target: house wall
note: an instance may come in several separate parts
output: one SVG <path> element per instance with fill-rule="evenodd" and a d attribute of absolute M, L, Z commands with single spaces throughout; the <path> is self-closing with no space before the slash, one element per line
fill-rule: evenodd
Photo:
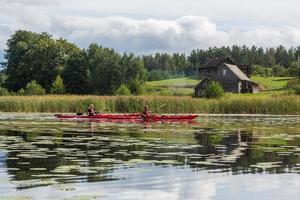
<path fill-rule="evenodd" d="M 241 83 L 234 73 L 226 66 L 224 65 L 222 66 L 221 66 L 217 73 L 213 76 L 213 79 L 217 80 L 223 87 L 226 93 L 227 92 L 235 92 L 239 93 L 241 90 Z M 224 70 L 226 70 L 225 74 L 224 71 Z"/>
<path fill-rule="evenodd" d="M 209 84 L 207 79 L 205 79 L 202 81 L 196 86 L 195 91 L 195 97 L 203 97 L 204 95 L 204 90 L 207 88 L 208 84 Z"/>
<path fill-rule="evenodd" d="M 260 87 L 258 86 L 253 86 L 252 89 L 252 93 L 258 93 L 260 91 Z"/>

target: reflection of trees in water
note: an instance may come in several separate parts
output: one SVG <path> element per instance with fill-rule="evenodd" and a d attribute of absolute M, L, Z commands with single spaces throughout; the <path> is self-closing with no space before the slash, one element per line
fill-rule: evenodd
<path fill-rule="evenodd" d="M 220 162 L 224 161 L 224 157 L 229 157 L 233 158 L 234 162 L 230 163 L 230 168 L 233 173 L 249 173 L 250 166 L 258 163 L 269 162 L 282 162 L 281 167 L 272 170 L 277 173 L 285 172 L 284 171 L 286 167 L 294 167 L 296 163 L 300 160 L 299 155 L 279 156 L 277 155 L 278 150 L 284 151 L 284 145 L 296 145 L 296 146 L 300 144 L 300 139 L 292 140 L 285 140 L 284 138 L 280 138 L 264 137 L 261 132 L 259 135 L 254 131 L 242 131 L 238 128 L 234 133 L 233 131 L 224 133 L 214 133 L 218 132 L 212 129 L 202 130 L 202 131 L 195 134 L 195 139 L 197 139 L 199 144 L 204 146 L 201 153 L 206 154 L 210 154 L 223 155 L 214 162 Z M 218 151 L 217 147 L 221 145 L 227 146 L 225 151 Z"/>
<path fill-rule="evenodd" d="M 169 142 L 167 137 L 176 137 L 173 135 L 167 135 L 155 141 L 155 133 L 147 135 L 138 132 L 114 134 L 110 132 L 76 134 L 72 133 L 40 134 L 35 133 L 5 132 L 0 135 L 14 136 L 16 140 L 9 143 L 6 162 L 8 169 L 8 173 L 13 176 L 13 180 L 27 180 L 37 178 L 33 175 L 40 175 L 55 174 L 55 169 L 61 166 L 74 165 L 79 166 L 79 170 L 71 170 L 65 174 L 76 175 L 67 179 L 57 179 L 62 182 L 66 181 L 71 182 L 80 179 L 83 181 L 96 181 L 111 180 L 115 165 L 113 163 L 107 164 L 96 162 L 103 158 L 112 158 L 123 162 L 123 164 L 133 159 L 149 160 L 151 165 L 158 161 L 171 160 L 178 161 L 180 165 L 186 164 L 192 166 L 191 159 L 199 159 L 199 161 L 211 161 L 214 163 L 221 163 L 229 165 L 230 170 L 234 173 L 249 173 L 249 166 L 259 162 L 278 161 L 282 161 L 285 167 L 286 165 L 294 166 L 299 156 L 290 156 L 280 157 L 273 151 L 266 152 L 265 149 L 257 147 L 264 147 L 265 143 L 269 145 L 271 140 L 267 142 L 262 139 L 257 139 L 257 135 L 253 132 L 241 131 L 240 130 L 224 132 L 212 129 L 202 129 L 195 134 L 195 139 L 199 145 L 189 145 L 190 139 L 183 143 Z M 221 165 L 207 165 L 207 169 L 226 168 Z M 46 171 L 38 171 L 30 170 L 30 168 L 46 168 Z M 295 141 L 288 141 L 287 143 L 299 144 L 299 140 Z M 89 173 L 98 167 L 100 169 L 95 173 Z M 29 156 L 22 157 L 20 154 L 29 154 Z M 11 170 L 8 168 L 17 168 L 20 170 Z M 36 153 L 41 156 L 35 158 Z M 149 135 L 154 138 L 145 138 Z M 271 143 L 272 146 L 280 145 Z M 63 148 L 65 151 L 58 150 Z M 280 172 L 282 169 L 275 171 Z"/>
<path fill-rule="evenodd" d="M 52 142 L 47 144 L 47 140 L 45 143 L 37 138 L 40 136 L 46 136 L 46 134 L 35 134 L 15 132 L 13 135 L 10 131 L 10 134 L 5 136 L 15 136 L 17 143 L 11 143 L 11 145 L 17 145 L 21 149 L 15 149 L 9 150 L 6 160 L 6 165 L 8 169 L 8 173 L 12 176 L 13 180 L 25 180 L 36 179 L 35 175 L 44 175 L 42 174 L 51 175 L 56 175 L 52 171 L 60 166 L 69 165 L 77 165 L 78 163 L 70 161 L 65 158 L 69 156 L 75 160 L 85 160 L 84 164 L 82 164 L 82 167 L 102 167 L 101 172 L 97 177 L 92 174 L 82 172 L 74 171 L 70 171 L 70 173 L 79 176 L 74 178 L 75 181 L 78 178 L 82 179 L 83 177 L 89 181 L 93 181 L 110 180 L 111 178 L 105 175 L 112 171 L 114 169 L 100 164 L 95 164 L 95 160 L 93 157 L 89 156 L 88 151 L 94 150 L 96 149 L 92 147 L 88 147 L 89 140 L 85 141 L 86 145 L 83 145 L 83 143 L 79 144 L 75 141 L 71 141 L 66 138 L 75 138 L 79 135 L 66 134 L 66 135 L 59 134 Z M 77 157 L 76 153 L 67 155 L 62 152 L 58 153 L 57 149 L 62 148 L 68 149 L 73 148 L 84 153 Z M 72 177 L 64 180 L 63 178 L 57 180 L 60 182 L 71 181 Z M 29 170 L 33 168 L 47 168 L 45 170 Z M 45 157 L 41 156 L 35 157 L 36 152 L 38 156 L 41 153 L 45 153 Z M 18 156 L 21 154 L 27 155 L 29 156 L 22 157 Z M 24 147 L 20 146 L 20 144 L 24 144 Z"/>

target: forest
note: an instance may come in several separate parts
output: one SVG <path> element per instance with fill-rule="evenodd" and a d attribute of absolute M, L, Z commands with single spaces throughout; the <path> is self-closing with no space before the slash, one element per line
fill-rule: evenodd
<path fill-rule="evenodd" d="M 136 55 L 133 53 L 120 53 L 111 48 L 107 48 L 95 43 L 90 44 L 87 48 L 82 49 L 62 38 L 57 39 L 46 33 L 38 33 L 22 30 L 18 30 L 7 40 L 7 48 L 4 55 L 5 60 L 2 64 L 2 69 L 0 79 L 1 89 L 20 94 L 28 93 L 32 90 L 40 89 L 41 93 L 51 93 L 58 94 L 62 93 L 75 94 L 87 94 L 112 95 L 118 92 L 126 90 L 133 94 L 141 94 L 143 90 L 143 86 L 146 81 L 160 80 L 169 78 L 198 76 L 198 68 L 202 66 L 211 59 L 219 57 L 229 56 L 240 65 L 247 65 L 251 66 L 253 75 L 264 76 L 298 76 L 297 58 L 300 56 L 300 47 L 292 47 L 288 49 L 283 46 L 270 48 L 239 46 L 235 45 L 230 47 L 214 47 L 203 50 L 203 49 L 192 50 L 189 54 L 183 53 L 163 53 L 161 52 L 148 55 Z"/>

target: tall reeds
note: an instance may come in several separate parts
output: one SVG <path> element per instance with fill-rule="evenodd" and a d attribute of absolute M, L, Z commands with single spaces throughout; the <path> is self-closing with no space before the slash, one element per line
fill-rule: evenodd
<path fill-rule="evenodd" d="M 156 96 L 91 96 L 57 95 L 48 95 L 46 96 L 4 96 L 0 97 L 0 111 L 5 112 L 41 112 L 64 113 L 84 112 L 87 108 L 89 104 L 93 103 L 98 111 L 103 112 L 114 113 L 141 112 L 144 105 L 148 104 L 153 113 L 220 113 L 255 114 L 300 114 L 300 96 L 293 95 L 289 96 L 251 96 L 231 95 L 218 99 L 200 99 L 188 97 Z M 166 106 L 160 106 L 164 104 Z"/>

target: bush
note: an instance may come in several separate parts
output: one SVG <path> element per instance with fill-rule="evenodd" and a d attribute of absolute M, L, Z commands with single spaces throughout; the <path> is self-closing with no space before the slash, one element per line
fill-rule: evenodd
<path fill-rule="evenodd" d="M 281 77 L 288 76 L 288 70 L 284 67 L 280 65 L 276 65 L 272 67 L 272 76 L 274 76 Z"/>
<path fill-rule="evenodd" d="M 206 98 L 219 98 L 223 96 L 224 94 L 224 90 L 223 88 L 218 82 L 212 81 L 205 90 L 205 92 L 204 93 Z"/>
<path fill-rule="evenodd" d="M 0 96 L 5 96 L 9 95 L 9 92 L 6 88 L 0 87 Z"/>
<path fill-rule="evenodd" d="M 298 87 L 300 87 L 300 79 L 292 79 L 294 80 L 289 80 L 287 83 L 287 88 L 293 88 L 291 89 Z"/>
<path fill-rule="evenodd" d="M 294 92 L 294 94 L 300 95 L 300 79 L 292 79 L 294 80 L 289 80 L 287 83 L 287 90 L 293 90 Z"/>
<path fill-rule="evenodd" d="M 292 62 L 291 66 L 287 69 L 287 71 L 288 75 L 293 77 L 297 77 L 299 74 L 298 62 Z"/>
<path fill-rule="evenodd" d="M 289 88 L 285 90 L 283 90 L 283 93 L 282 91 L 281 95 L 288 96 L 296 94 L 295 91 L 295 89 Z M 280 96 L 280 94 L 277 95 Z"/>
<path fill-rule="evenodd" d="M 32 81 L 26 85 L 25 92 L 26 95 L 44 95 L 46 93 L 44 89 L 43 89 L 41 85 L 40 85 L 34 80 Z"/>
<path fill-rule="evenodd" d="M 22 87 L 21 89 L 17 91 L 17 95 L 21 96 L 25 95 L 25 91 Z"/>
<path fill-rule="evenodd" d="M 271 67 L 266 67 L 259 65 L 253 65 L 252 68 L 252 74 L 254 75 L 267 77 L 270 76 L 282 77 L 289 76 L 296 76 L 297 74 L 297 66 L 293 65 L 290 67 L 286 68 L 280 65 L 275 65 Z"/>
<path fill-rule="evenodd" d="M 131 95 L 131 92 L 127 85 L 123 84 L 121 84 L 119 88 L 115 91 L 115 95 Z"/>
<path fill-rule="evenodd" d="M 50 90 L 50 93 L 53 94 L 64 94 L 65 92 L 64 84 L 63 83 L 63 79 L 58 75 L 52 84 L 52 86 Z"/>
<path fill-rule="evenodd" d="M 300 95 L 300 86 L 298 86 L 294 88 L 294 92 L 296 95 Z"/>
<path fill-rule="evenodd" d="M 262 76 L 272 76 L 272 68 L 268 67 L 264 67 L 260 65 L 253 65 L 252 68 L 252 73 L 253 75 Z"/>
<path fill-rule="evenodd" d="M 142 95 L 144 92 L 144 83 L 141 81 L 137 80 L 133 80 L 129 85 L 130 90 L 132 94 L 137 95 Z"/>

